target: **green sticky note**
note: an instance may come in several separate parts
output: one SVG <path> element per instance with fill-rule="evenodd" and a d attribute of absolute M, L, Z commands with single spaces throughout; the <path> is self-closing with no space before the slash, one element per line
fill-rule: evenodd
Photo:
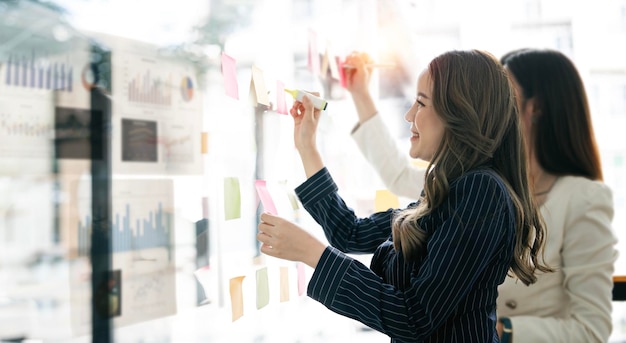
<path fill-rule="evenodd" d="M 260 309 L 266 306 L 269 302 L 269 285 L 268 278 L 267 267 L 256 270 L 256 286 L 257 284 L 256 291 L 256 308 Z"/>
<path fill-rule="evenodd" d="M 225 219 L 227 220 L 241 218 L 241 201 L 240 186 L 238 178 L 234 177 L 225 177 L 224 180 L 224 203 Z"/>

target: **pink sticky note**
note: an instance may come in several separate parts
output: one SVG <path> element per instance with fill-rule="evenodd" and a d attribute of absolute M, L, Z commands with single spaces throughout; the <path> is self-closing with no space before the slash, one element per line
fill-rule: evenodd
<path fill-rule="evenodd" d="M 224 79 L 224 83 L 226 94 L 231 97 L 235 99 L 239 99 L 239 95 L 238 88 L 236 68 L 236 63 L 235 59 L 229 56 L 224 53 L 222 53 L 221 61 L 222 65 L 222 72 Z"/>
<path fill-rule="evenodd" d="M 339 59 L 341 58 L 337 57 L 336 58 L 339 73 L 339 77 L 340 85 L 345 88 L 346 86 L 346 81 L 345 68 L 343 68 L 344 62 Z"/>
<path fill-rule="evenodd" d="M 298 292 L 299 296 L 304 294 L 306 290 L 305 275 L 305 265 L 302 263 L 297 263 L 297 276 L 298 284 L 297 282 L 298 288 Z"/>
<path fill-rule="evenodd" d="M 309 28 L 308 39 L 308 68 L 312 72 L 314 76 L 318 76 L 320 72 L 320 58 L 317 45 L 317 35 L 315 31 Z"/>
<path fill-rule="evenodd" d="M 277 90 L 276 97 L 277 107 L 276 112 L 282 114 L 288 114 L 288 110 L 287 109 L 285 91 L 284 92 L 285 87 L 283 82 L 281 81 L 277 81 Z"/>
<path fill-rule="evenodd" d="M 255 185 L 257 192 L 262 203 L 265 211 L 275 215 L 277 214 L 276 208 L 267 188 L 265 180 L 256 180 Z"/>

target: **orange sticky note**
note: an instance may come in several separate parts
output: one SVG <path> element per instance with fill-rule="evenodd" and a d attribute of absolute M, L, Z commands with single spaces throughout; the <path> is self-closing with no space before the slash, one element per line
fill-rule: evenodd
<path fill-rule="evenodd" d="M 242 283 L 245 276 L 239 276 L 230 279 L 230 293 L 231 301 L 232 321 L 236 320 L 243 316 L 244 312 L 243 296 Z"/>
<path fill-rule="evenodd" d="M 285 87 L 284 83 L 281 81 L 277 81 L 276 99 L 277 107 L 276 112 L 282 114 L 288 114 L 288 111 L 286 103 L 286 95 L 285 97 L 286 92 L 284 91 Z"/>
<path fill-rule="evenodd" d="M 222 74 L 223 74 L 225 90 L 227 95 L 235 99 L 239 99 L 238 85 L 237 78 L 236 63 L 235 59 L 229 56 L 224 53 L 223 52 L 221 58 Z"/>
<path fill-rule="evenodd" d="M 209 146 L 209 139 L 208 132 L 202 132 L 201 135 L 201 154 L 208 154 L 209 149 L 208 144 Z"/>
<path fill-rule="evenodd" d="M 275 205 L 267 188 L 265 180 L 256 180 L 255 185 L 257 192 L 262 203 L 265 211 L 277 216 L 277 211 Z"/>
<path fill-rule="evenodd" d="M 289 289 L 289 271 L 288 267 L 283 266 L 281 267 L 280 268 L 280 302 L 284 302 L 289 301 L 290 294 Z"/>
<path fill-rule="evenodd" d="M 319 58 L 320 58 L 317 45 L 317 35 L 315 31 L 309 28 L 308 35 L 308 67 L 311 71 L 314 76 L 318 76 L 320 72 L 320 62 Z"/>
<path fill-rule="evenodd" d="M 257 309 L 260 309 L 266 306 L 269 302 L 269 284 L 267 266 L 257 270 L 256 273 L 256 306 Z"/>
<path fill-rule="evenodd" d="M 251 70 L 252 76 L 250 85 L 250 89 L 252 97 L 253 97 L 254 105 L 261 104 L 269 107 L 270 105 L 267 88 L 265 84 L 263 73 L 261 69 L 254 65 L 252 65 Z"/>
<path fill-rule="evenodd" d="M 386 211 L 391 208 L 399 208 L 399 200 L 397 196 L 388 190 L 377 190 L 375 197 L 375 212 L 381 212 Z"/>
<path fill-rule="evenodd" d="M 299 295 L 303 295 L 306 291 L 305 270 L 305 265 L 302 263 L 297 263 L 297 276 L 298 284 L 297 282 L 298 288 L 298 293 Z"/>

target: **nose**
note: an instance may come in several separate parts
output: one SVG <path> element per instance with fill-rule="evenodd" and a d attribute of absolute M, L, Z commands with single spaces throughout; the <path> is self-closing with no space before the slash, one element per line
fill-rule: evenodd
<path fill-rule="evenodd" d="M 414 105 L 412 105 L 405 114 L 404 117 L 404 118 L 407 122 L 412 123 L 414 120 L 415 116 Z"/>

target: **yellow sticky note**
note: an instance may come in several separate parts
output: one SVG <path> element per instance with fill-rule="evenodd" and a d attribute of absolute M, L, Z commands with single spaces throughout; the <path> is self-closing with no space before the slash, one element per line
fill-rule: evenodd
<path fill-rule="evenodd" d="M 328 68 L 330 71 L 331 77 L 336 80 L 340 79 L 339 69 L 337 63 L 337 55 L 336 57 L 332 50 L 331 43 L 332 42 L 328 42 L 326 48 L 324 56 L 322 62 L 321 71 L 321 75 L 324 79 L 328 72 Z"/>
<path fill-rule="evenodd" d="M 269 302 L 269 283 L 268 278 L 267 267 L 256 270 L 256 308 L 260 309 L 266 306 Z"/>
<path fill-rule="evenodd" d="M 328 50 L 325 50 L 327 51 L 323 54 L 320 69 L 320 77 L 325 80 L 328 73 L 329 65 L 329 61 Z"/>
<path fill-rule="evenodd" d="M 241 200 L 240 187 L 238 178 L 234 177 L 226 177 L 224 180 L 224 201 L 225 219 L 228 220 L 233 219 L 240 218 L 241 214 Z"/>
<path fill-rule="evenodd" d="M 388 190 L 377 190 L 375 198 L 375 212 L 381 212 L 386 211 L 391 208 L 399 208 L 399 200 L 397 196 L 392 193 Z"/>
<path fill-rule="evenodd" d="M 280 267 L 280 302 L 284 302 L 289 301 L 289 278 L 288 267 L 282 266 L 284 267 Z"/>
<path fill-rule="evenodd" d="M 427 168 L 429 163 L 429 162 L 424 160 L 418 159 L 413 159 L 412 161 L 411 159 L 411 164 L 419 168 Z"/>
<path fill-rule="evenodd" d="M 253 64 L 251 70 L 252 76 L 250 86 L 250 91 L 253 98 L 254 105 L 261 104 L 269 107 L 270 105 L 267 88 L 265 82 L 262 70 Z"/>
<path fill-rule="evenodd" d="M 239 276 L 230 279 L 230 291 L 231 303 L 232 317 L 232 321 L 236 320 L 243 316 L 244 312 L 243 296 L 242 283 L 245 276 Z"/>

